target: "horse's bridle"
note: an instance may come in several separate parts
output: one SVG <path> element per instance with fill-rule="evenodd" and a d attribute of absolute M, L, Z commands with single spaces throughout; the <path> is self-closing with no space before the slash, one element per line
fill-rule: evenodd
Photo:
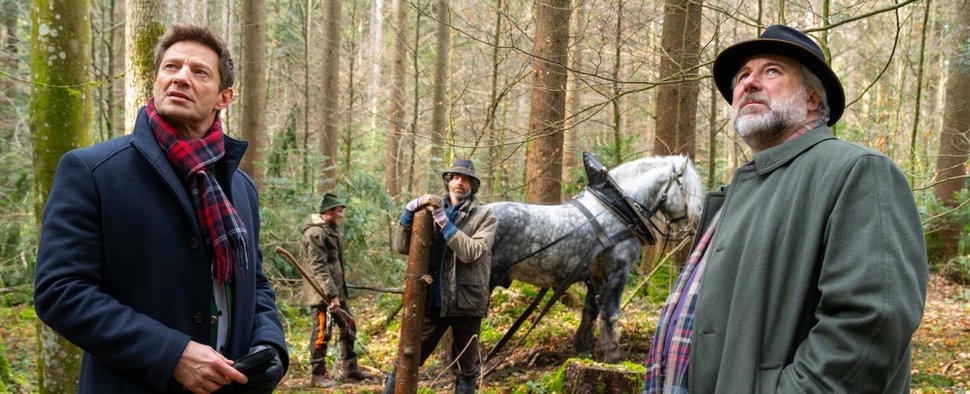
<path fill-rule="evenodd" d="M 672 218 L 660 209 L 666 201 L 671 187 L 675 182 L 679 188 L 683 186 L 681 180 L 687 167 L 685 162 L 684 170 L 678 172 L 674 163 L 670 163 L 671 169 L 671 173 L 675 177 L 667 182 L 666 186 L 657 199 L 654 205 L 649 208 L 643 208 L 643 205 L 631 197 L 629 197 L 634 206 L 646 213 L 644 216 L 647 220 L 648 224 L 659 234 L 665 239 L 671 239 L 671 232 L 665 232 L 652 220 L 656 213 L 660 212 L 665 219 L 664 224 L 665 228 L 670 229 L 670 225 L 684 220 L 688 218 L 688 213 L 689 209 L 685 209 L 684 214 L 676 218 Z M 685 194 L 682 189 L 682 194 Z"/>

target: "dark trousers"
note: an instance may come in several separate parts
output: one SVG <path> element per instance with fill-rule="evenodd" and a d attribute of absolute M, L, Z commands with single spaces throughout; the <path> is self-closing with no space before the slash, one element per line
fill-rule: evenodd
<path fill-rule="evenodd" d="M 326 362 L 327 346 L 330 338 L 327 334 L 326 323 L 327 325 L 326 305 L 318 305 L 313 307 L 314 322 L 310 340 L 312 375 L 324 375 L 326 371 Z M 335 325 L 339 330 L 339 338 L 338 342 L 341 359 L 347 361 L 352 360 L 356 360 L 357 356 L 354 350 L 355 334 L 355 327 L 351 327 L 346 320 L 347 319 L 336 315 L 340 312 L 332 312 L 330 325 Z M 352 318 L 353 316 L 346 301 L 341 299 L 340 309 L 346 312 Z"/>
<path fill-rule="evenodd" d="M 477 380 L 480 372 L 479 336 L 482 317 L 453 317 L 425 316 L 422 329 L 421 357 L 419 362 L 423 365 L 435 349 L 440 339 L 448 329 L 452 329 L 453 339 L 451 353 L 452 359 L 458 361 L 452 371 L 458 379 L 467 380 Z"/>

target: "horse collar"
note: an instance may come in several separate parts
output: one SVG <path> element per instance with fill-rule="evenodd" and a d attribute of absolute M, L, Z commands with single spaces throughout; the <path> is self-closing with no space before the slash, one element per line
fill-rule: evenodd
<path fill-rule="evenodd" d="M 656 243 L 656 239 L 649 229 L 649 226 L 657 228 L 649 219 L 656 212 L 651 212 L 626 194 L 616 183 L 609 174 L 606 168 L 590 153 L 584 152 L 583 157 L 589 183 L 586 189 L 610 211 L 616 215 L 641 241 L 651 245 Z"/>

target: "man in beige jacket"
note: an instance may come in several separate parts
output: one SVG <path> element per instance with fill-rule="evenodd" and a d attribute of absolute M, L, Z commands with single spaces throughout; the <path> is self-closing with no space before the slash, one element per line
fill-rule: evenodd
<path fill-rule="evenodd" d="M 311 289 L 307 289 L 308 301 L 313 310 L 314 321 L 310 344 L 312 372 L 311 387 L 332 387 L 338 384 L 326 370 L 327 344 L 329 340 L 330 328 L 335 324 L 339 329 L 340 336 L 338 340 L 342 363 L 341 377 L 356 381 L 374 378 L 359 369 L 354 348 L 356 329 L 348 303 L 348 298 L 344 275 L 343 234 L 339 225 L 344 216 L 345 205 L 335 194 L 326 193 L 320 204 L 319 213 L 310 215 L 300 226 L 299 231 L 303 234 L 301 251 L 305 266 L 309 267 L 315 280 L 326 293 L 326 297 L 322 297 Z"/>
<path fill-rule="evenodd" d="M 430 274 L 433 280 L 428 289 L 426 312 L 422 326 L 421 365 L 429 357 L 446 331 L 451 328 L 453 335 L 451 354 L 456 361 L 453 371 L 456 376 L 455 393 L 475 393 L 480 370 L 478 339 L 482 317 L 486 315 L 489 298 L 488 285 L 491 261 L 491 250 L 495 235 L 497 220 L 490 208 L 474 198 L 480 185 L 471 160 L 458 159 L 442 176 L 447 192 L 444 196 L 426 194 L 408 203 L 395 233 L 394 248 L 403 255 L 408 253 L 414 212 L 426 205 L 434 206 L 435 231 L 431 252 Z M 393 391 L 396 373 L 392 372 L 385 385 L 384 393 Z"/>

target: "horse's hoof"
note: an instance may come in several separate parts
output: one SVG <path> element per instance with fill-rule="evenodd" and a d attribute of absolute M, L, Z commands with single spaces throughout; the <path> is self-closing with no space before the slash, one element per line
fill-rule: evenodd
<path fill-rule="evenodd" d="M 584 339 L 574 340 L 574 350 L 578 353 L 587 353 L 592 352 L 594 346 L 593 341 L 589 338 L 582 338 Z"/>

